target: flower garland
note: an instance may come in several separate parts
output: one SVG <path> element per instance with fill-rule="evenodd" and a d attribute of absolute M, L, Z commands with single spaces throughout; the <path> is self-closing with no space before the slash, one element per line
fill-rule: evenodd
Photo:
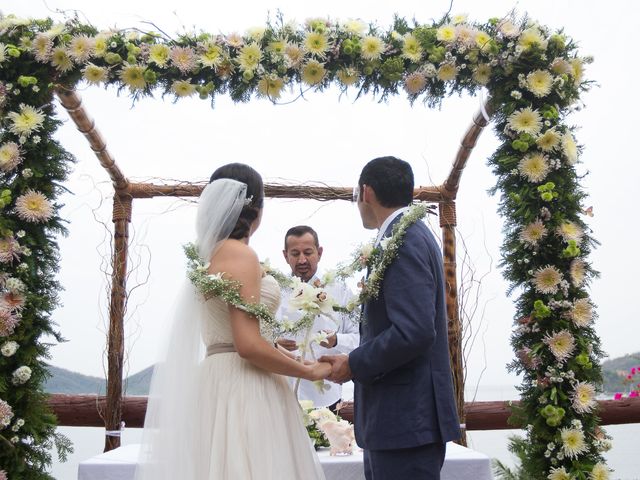
<path fill-rule="evenodd" d="M 295 334 L 308 328 L 312 325 L 315 317 L 322 307 L 318 305 L 323 301 L 316 297 L 316 301 L 310 300 L 298 306 L 304 313 L 297 322 L 279 322 L 265 304 L 259 303 L 250 303 L 245 301 L 240 294 L 240 282 L 224 278 L 222 273 L 208 274 L 209 265 L 202 262 L 197 252 L 195 244 L 188 244 L 184 248 L 188 261 L 188 269 L 187 276 L 197 289 L 205 298 L 218 297 L 228 304 L 246 312 L 260 321 L 261 331 L 266 337 L 273 340 L 284 334 Z"/>
<path fill-rule="evenodd" d="M 358 249 L 352 256 L 352 261 L 346 265 L 340 266 L 336 271 L 326 274 L 330 277 L 345 279 L 366 268 L 370 271 L 367 278 L 360 282 L 361 289 L 356 301 L 350 303 L 345 307 L 347 311 L 353 311 L 370 300 L 377 298 L 386 270 L 396 257 L 409 227 L 425 217 L 431 211 L 431 207 L 423 203 L 419 203 L 412 206 L 392 228 L 391 236 L 383 239 L 377 247 L 373 241 Z"/>
<path fill-rule="evenodd" d="M 608 469 L 601 454 L 608 446 L 593 405 L 593 394 L 600 388 L 602 351 L 594 328 L 595 308 L 586 287 L 596 275 L 587 258 L 595 242 L 582 216 L 594 213 L 582 205 L 585 197 L 575 166 L 582 152 L 566 116 L 580 106 L 580 95 L 592 85 L 584 77 L 584 68 L 592 59 L 578 55 L 576 44 L 562 32 L 555 32 L 526 18 L 493 18 L 484 23 L 472 22 L 464 16 L 448 16 L 427 25 L 396 18 L 388 30 L 358 21 L 339 22 L 314 18 L 299 26 L 282 20 L 242 34 L 187 33 L 172 39 L 157 31 L 99 30 L 74 18 L 61 23 L 0 16 L 0 339 L 0 400 L 8 426 L 0 425 L 0 441 L 13 447 L 0 450 L 1 473 L 11 478 L 46 478 L 50 446 L 59 439 L 42 390 L 48 346 L 39 339 L 48 334 L 60 339 L 51 319 L 60 286 L 55 279 L 58 263 L 55 235 L 65 230 L 55 202 L 73 159 L 53 138 L 58 125 L 52 103 L 55 86 L 112 85 L 131 94 L 133 100 L 156 93 L 182 98 L 194 96 L 213 102 L 217 95 L 229 94 L 234 101 L 248 101 L 257 96 L 274 102 L 294 88 L 322 90 L 333 84 L 359 95 L 370 92 L 384 100 L 403 91 L 412 103 L 419 98 L 431 108 L 451 94 L 473 93 L 486 86 L 500 145 L 488 162 L 495 174 L 506 235 L 502 250 L 502 266 L 513 291 L 517 291 L 515 325 L 511 340 L 516 357 L 510 367 L 523 378 L 519 417 L 528 438 L 511 444 L 521 457 L 523 476 L 538 478 L 608 478 Z M 376 292 L 374 281 L 364 291 Z M 70 445 L 62 443 L 63 455 Z"/>

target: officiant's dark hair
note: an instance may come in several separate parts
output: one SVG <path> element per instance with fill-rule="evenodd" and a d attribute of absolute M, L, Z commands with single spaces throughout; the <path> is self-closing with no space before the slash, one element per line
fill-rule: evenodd
<path fill-rule="evenodd" d="M 365 165 L 361 173 L 358 183 L 360 190 L 365 185 L 369 185 L 374 191 L 378 200 L 383 207 L 389 208 L 406 206 L 412 203 L 413 199 L 414 181 L 413 173 L 410 164 L 402 160 L 392 156 L 386 156 L 373 159 Z"/>
<path fill-rule="evenodd" d="M 249 204 L 244 206 L 240 214 L 237 222 L 229 238 L 237 239 L 241 239 L 248 236 L 250 231 L 251 225 L 258 216 L 260 210 L 263 206 L 264 202 L 264 189 L 262 177 L 256 170 L 246 164 L 238 163 L 231 163 L 222 166 L 215 170 L 210 178 L 210 183 L 218 179 L 225 178 L 239 181 L 247 185 L 246 198 L 251 200 Z"/>
<path fill-rule="evenodd" d="M 296 237 L 300 237 L 308 233 L 311 234 L 314 239 L 315 247 L 319 249 L 319 240 L 317 232 L 311 227 L 306 225 L 299 225 L 290 228 L 285 234 L 284 243 L 284 248 L 285 252 L 288 248 L 287 245 L 287 241 L 288 237 L 292 236 Z"/>

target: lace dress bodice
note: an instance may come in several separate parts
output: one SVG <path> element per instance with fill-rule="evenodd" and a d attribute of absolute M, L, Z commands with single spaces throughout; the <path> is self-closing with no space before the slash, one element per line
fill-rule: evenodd
<path fill-rule="evenodd" d="M 202 318 L 201 331 L 203 342 L 206 346 L 217 344 L 233 343 L 233 339 L 232 334 L 228 304 L 216 296 L 206 301 L 205 305 L 206 313 Z M 261 281 L 260 296 L 260 302 L 266 305 L 273 314 L 277 311 L 280 301 L 280 288 L 276 280 L 270 276 L 264 276 Z M 269 330 L 261 326 L 261 332 L 264 337 L 272 340 L 269 335 Z"/>

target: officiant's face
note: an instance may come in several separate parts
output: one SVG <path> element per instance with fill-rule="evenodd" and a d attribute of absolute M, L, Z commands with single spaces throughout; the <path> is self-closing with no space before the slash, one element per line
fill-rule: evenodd
<path fill-rule="evenodd" d="M 311 233 L 306 233 L 300 236 L 289 235 L 286 239 L 286 248 L 283 252 L 285 258 L 291 269 L 293 274 L 306 282 L 315 275 L 322 253 L 322 247 L 316 247 L 315 240 Z"/>

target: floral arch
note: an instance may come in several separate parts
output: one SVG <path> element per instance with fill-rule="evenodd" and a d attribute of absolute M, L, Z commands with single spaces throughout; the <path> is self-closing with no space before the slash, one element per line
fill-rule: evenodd
<path fill-rule="evenodd" d="M 599 341 L 593 327 L 595 312 L 586 287 L 595 274 L 587 259 L 594 242 L 583 219 L 583 194 L 574 166 L 581 154 L 567 117 L 590 84 L 583 77 L 583 67 L 591 59 L 580 57 L 571 38 L 525 19 L 493 18 L 483 24 L 448 16 L 427 26 L 397 18 L 388 30 L 354 21 L 342 23 L 319 19 L 298 26 L 281 20 L 241 35 L 184 34 L 173 40 L 161 32 L 101 31 L 74 18 L 62 24 L 47 20 L 25 20 L 6 15 L 0 21 L 0 313 L 0 478 L 45 478 L 51 444 L 65 441 L 55 436 L 55 418 L 48 409 L 42 387 L 48 346 L 41 341 L 43 333 L 60 337 L 50 318 L 56 304 L 58 255 L 54 236 L 65 231 L 56 201 L 73 159 L 52 137 L 60 122 L 54 117 L 53 99 L 56 92 L 63 101 L 77 84 L 114 85 L 135 99 L 156 92 L 181 98 L 196 95 L 213 103 L 215 96 L 226 94 L 239 103 L 258 97 L 276 101 L 288 86 L 320 90 L 331 84 L 379 96 L 382 101 L 400 93 L 433 107 L 451 93 L 474 94 L 483 87 L 491 93 L 488 104 L 501 145 L 488 161 L 495 174 L 505 232 L 502 254 L 504 273 L 517 297 L 512 342 L 516 355 L 511 367 L 523 376 L 522 401 L 515 415 L 526 428 L 528 440 L 513 445 L 522 452 L 524 470 L 533 478 L 606 478 L 607 470 L 601 455 L 608 442 L 597 421 L 595 395 L 601 381 Z"/>

